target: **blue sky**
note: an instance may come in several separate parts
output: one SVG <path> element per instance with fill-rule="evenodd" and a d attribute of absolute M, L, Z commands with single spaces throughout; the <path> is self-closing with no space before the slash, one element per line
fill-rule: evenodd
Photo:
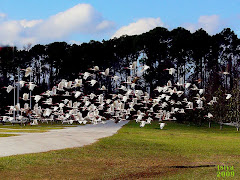
<path fill-rule="evenodd" d="M 114 37 L 118 37 L 125 34 L 131 35 L 136 34 L 140 34 L 158 26 L 166 27 L 170 30 L 180 26 L 185 28 L 193 32 L 198 29 L 202 28 L 212 35 L 219 32 L 226 27 L 230 27 L 236 34 L 240 35 L 240 0 L 232 0 L 228 1 L 222 0 L 200 0 L 196 1 L 186 0 L 143 0 L 139 1 L 133 0 L 81 0 L 43 0 L 39 1 L 35 0 L 0 0 L 0 44 L 5 45 L 13 45 L 22 46 L 30 43 L 33 45 L 38 43 L 43 44 L 50 43 L 56 41 L 65 41 L 69 43 L 78 43 L 87 42 L 92 39 L 101 41 L 103 39 L 107 40 Z"/>

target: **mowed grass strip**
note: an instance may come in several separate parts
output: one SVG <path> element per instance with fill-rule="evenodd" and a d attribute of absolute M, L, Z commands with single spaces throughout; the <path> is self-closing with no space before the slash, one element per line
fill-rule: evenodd
<path fill-rule="evenodd" d="M 3 128 L 5 129 L 0 129 L 0 133 L 10 133 L 8 132 L 17 133 L 39 133 L 46 132 L 49 130 L 34 129 L 9 129 Z"/>
<path fill-rule="evenodd" d="M 0 158 L 0 171 L 1 179 L 147 179 L 217 179 L 217 165 L 229 165 L 234 166 L 235 177 L 239 177 L 240 169 L 240 152 L 239 148 L 240 140 L 240 134 L 232 127 L 227 127 L 220 131 L 218 126 L 214 125 L 210 130 L 207 126 L 201 127 L 189 126 L 172 122 L 167 123 L 167 126 L 161 131 L 157 122 L 153 122 L 152 125 L 147 125 L 143 128 L 139 128 L 139 125 L 132 121 L 119 130 L 118 133 L 110 137 L 104 138 L 93 144 L 79 148 L 67 149 L 42 153 L 6 157 Z M 178 168 L 178 166 L 189 166 L 192 168 Z"/>
<path fill-rule="evenodd" d="M 54 124 L 41 123 L 38 125 L 32 126 L 28 125 L 26 126 L 14 125 L 14 126 L 9 124 L 5 125 L 0 125 L 0 133 L 3 132 L 7 132 L 24 133 L 41 133 L 46 132 L 52 129 L 62 129 L 68 127 L 76 127 L 76 125 L 70 125 Z"/>
<path fill-rule="evenodd" d="M 0 137 L 4 137 L 17 136 L 16 134 L 1 134 L 0 132 Z"/>

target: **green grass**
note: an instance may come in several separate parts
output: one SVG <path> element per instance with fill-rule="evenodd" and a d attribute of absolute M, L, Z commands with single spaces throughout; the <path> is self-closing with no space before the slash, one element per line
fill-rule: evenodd
<path fill-rule="evenodd" d="M 3 128 L 5 129 L 0 129 L 0 133 L 6 133 L 4 132 L 10 133 L 8 132 L 19 133 L 39 133 L 46 132 L 49 130 L 45 130 L 39 129 L 40 130 L 36 129 L 9 129 Z"/>
<path fill-rule="evenodd" d="M 54 123 L 54 124 L 41 123 L 41 124 L 34 126 L 26 125 L 28 126 L 21 126 L 17 124 L 15 125 L 5 124 L 7 125 L 0 125 L 0 133 L 3 132 L 10 132 L 17 133 L 21 132 L 28 133 L 39 133 L 46 132 L 52 129 L 62 129 L 66 127 L 76 127 L 76 125 L 66 125 L 58 124 Z"/>
<path fill-rule="evenodd" d="M 18 135 L 12 134 L 1 134 L 0 132 L 0 137 L 5 137 L 16 136 Z"/>
<path fill-rule="evenodd" d="M 162 130 L 159 129 L 158 122 L 155 122 L 151 125 L 146 125 L 145 128 L 139 128 L 139 125 L 134 122 L 130 122 L 121 129 L 113 136 L 101 139 L 94 144 L 78 148 L 67 149 L 42 153 L 13 156 L 0 158 L 0 175 L 1 179 L 147 179 L 192 179 L 217 179 L 217 167 L 176 168 L 171 166 L 186 166 L 215 165 L 230 165 L 234 166 L 235 177 L 230 179 L 240 179 L 240 134 L 234 127 L 224 127 L 223 130 L 219 130 L 219 126 L 215 125 L 210 129 L 207 127 L 188 126 L 184 124 L 170 123 Z"/>

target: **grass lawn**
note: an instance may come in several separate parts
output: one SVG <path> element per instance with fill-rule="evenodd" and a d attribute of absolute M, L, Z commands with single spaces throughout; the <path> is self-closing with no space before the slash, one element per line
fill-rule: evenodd
<path fill-rule="evenodd" d="M 110 137 L 104 138 L 93 144 L 79 148 L 68 149 L 41 153 L 13 156 L 0 158 L 0 178 L 3 179 L 147 179 L 168 179 L 172 180 L 181 179 L 200 179 L 222 179 L 217 177 L 217 165 L 223 165 L 234 166 L 234 177 L 229 179 L 240 179 L 240 134 L 234 127 L 225 127 L 220 131 L 218 126 L 213 126 L 210 130 L 207 126 L 203 127 L 189 126 L 172 122 L 167 125 L 163 130 L 159 130 L 158 121 L 141 128 L 134 121 L 127 124 L 114 135 Z M 199 167 L 207 165 L 211 167 Z"/>
<path fill-rule="evenodd" d="M 0 133 L 3 132 L 7 132 L 7 133 L 11 132 L 16 133 L 20 132 L 29 133 L 37 133 L 46 132 L 52 129 L 62 129 L 66 127 L 76 127 L 76 125 L 65 125 L 54 123 L 55 124 L 40 123 L 39 125 L 32 126 L 28 125 L 24 126 L 17 125 L 19 124 L 14 125 L 8 124 L 4 125 L 0 125 Z"/>
<path fill-rule="evenodd" d="M 0 132 L 0 137 L 4 137 L 17 136 L 14 134 L 1 134 Z"/>

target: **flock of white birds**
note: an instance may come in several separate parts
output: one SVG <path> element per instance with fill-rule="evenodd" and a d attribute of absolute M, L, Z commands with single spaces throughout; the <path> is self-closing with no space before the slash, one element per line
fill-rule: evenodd
<path fill-rule="evenodd" d="M 136 82 L 150 67 L 146 65 L 137 67 L 137 61 L 135 61 L 128 67 L 124 69 L 131 71 L 125 82 L 118 82 L 122 79 L 117 75 L 111 76 L 109 73 L 110 69 L 108 67 L 104 72 L 100 71 L 98 65 L 91 68 L 86 72 L 80 73 L 79 78 L 72 81 L 68 81 L 64 79 L 51 89 L 38 95 L 31 96 L 29 93 L 23 93 L 23 96 L 19 98 L 24 103 L 22 107 L 19 103 L 9 106 L 6 115 L 2 116 L 2 122 L 19 123 L 30 121 L 30 125 L 37 125 L 39 121 L 44 122 L 58 122 L 71 124 L 75 123 L 84 124 L 91 123 L 96 124 L 101 123 L 105 123 L 105 120 L 113 120 L 117 122 L 125 120 L 135 120 L 142 128 L 147 124 L 151 124 L 151 120 L 159 120 L 161 130 L 165 125 L 165 121 L 176 120 L 176 114 L 184 114 L 185 112 L 197 109 L 203 109 L 205 104 L 210 106 L 217 102 L 217 98 L 213 97 L 208 103 L 204 96 L 204 89 L 198 88 L 198 84 L 186 83 L 181 78 L 174 84 L 169 80 L 165 86 L 157 86 L 154 90 L 155 95 L 152 99 L 148 93 L 136 88 Z M 98 78 L 110 78 L 118 87 L 116 89 L 117 93 L 109 94 L 107 89 L 103 84 L 101 87 Z M 37 85 L 32 82 L 18 81 L 15 86 L 19 86 L 20 89 L 26 85 L 32 92 Z M 190 101 L 184 96 L 185 92 L 195 91 L 194 101 Z M 90 92 L 86 94 L 83 93 L 84 85 L 92 88 L 97 89 L 96 93 Z M 32 73 L 32 69 L 29 67 L 24 69 L 26 78 Z M 164 69 L 171 75 L 175 74 L 175 68 Z M 10 85 L 6 89 L 8 93 L 17 88 Z M 29 104 L 30 98 L 35 101 L 32 109 Z M 210 112 L 203 117 L 210 118 L 214 117 Z M 226 94 L 226 99 L 230 99 L 232 94 Z"/>

